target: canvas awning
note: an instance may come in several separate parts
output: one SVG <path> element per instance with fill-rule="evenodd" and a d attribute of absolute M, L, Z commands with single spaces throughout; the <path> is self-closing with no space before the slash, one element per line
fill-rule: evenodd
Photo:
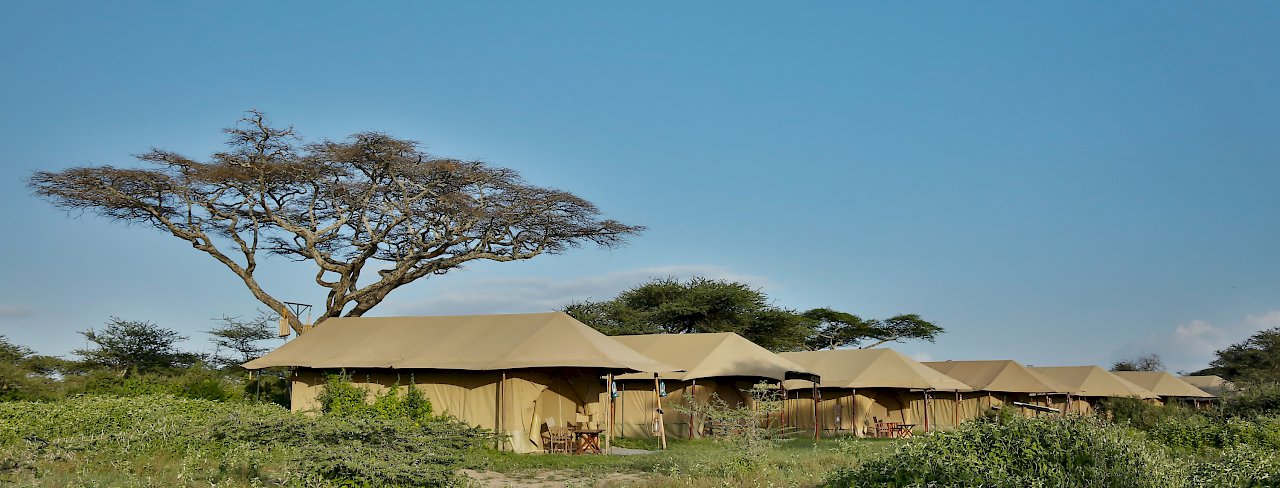
<path fill-rule="evenodd" d="M 1164 397 L 1209 398 L 1213 398 L 1214 396 L 1178 378 L 1167 372 L 1157 371 L 1153 372 L 1143 371 L 1116 371 L 1114 374 L 1149 390 L 1155 394 Z"/>
<path fill-rule="evenodd" d="M 808 368 L 821 376 L 820 386 L 826 388 L 894 388 L 919 390 L 972 391 L 970 386 L 907 357 L 891 349 L 838 349 L 831 350 L 779 353 L 782 357 Z"/>
<path fill-rule="evenodd" d="M 652 359 L 629 348 L 561 312 L 545 313 L 454 316 L 333 318 L 260 358 L 243 364 L 248 369 L 284 366 L 314 368 L 362 368 L 496 370 L 543 367 L 587 367 L 654 372 L 675 371 L 679 368 Z"/>
<path fill-rule="evenodd" d="M 1221 396 L 1225 393 L 1238 391 L 1238 388 L 1232 383 L 1217 375 L 1186 375 L 1179 378 L 1205 392 L 1217 396 Z"/>
<path fill-rule="evenodd" d="M 960 381 L 979 391 L 1050 394 L 1055 393 L 1071 393 L 1071 388 L 1033 371 L 1021 364 L 1011 360 L 989 360 L 987 361 L 959 361 L 927 362 L 923 364 Z"/>
<path fill-rule="evenodd" d="M 1031 367 L 1032 371 L 1042 374 L 1071 388 L 1073 395 L 1088 397 L 1135 397 L 1145 399 L 1155 399 L 1159 396 L 1140 386 L 1113 374 L 1098 366 L 1069 366 L 1065 367 Z"/>
<path fill-rule="evenodd" d="M 791 378 L 811 377 L 813 372 L 734 333 L 657 334 L 613 336 L 620 343 L 644 355 L 679 368 L 680 372 L 663 373 L 658 376 L 665 379 L 686 380 L 716 377 L 749 377 L 774 379 L 779 381 Z M 626 374 L 616 377 L 620 379 L 633 379 L 652 378 L 652 375 Z"/>

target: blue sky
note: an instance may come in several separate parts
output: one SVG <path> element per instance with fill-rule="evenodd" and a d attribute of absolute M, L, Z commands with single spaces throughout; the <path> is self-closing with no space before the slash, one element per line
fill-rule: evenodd
<path fill-rule="evenodd" d="M 484 4 L 272 2 L 189 3 L 22 2 L 7 5 L 0 21 L 0 202 L 4 272 L 0 274 L 0 334 L 50 354 L 84 345 L 76 331 L 100 325 L 110 316 L 154 321 L 192 336 L 187 347 L 204 349 L 211 317 L 252 313 L 258 305 L 227 270 L 168 236 L 87 216 L 73 218 L 30 196 L 23 181 L 32 171 L 92 163 L 131 164 L 131 155 L 158 146 L 201 158 L 222 147 L 222 129 L 253 107 L 315 141 L 373 129 L 420 141 L 436 154 L 485 160 L 518 169 L 532 182 L 567 189 L 596 202 L 611 217 L 650 228 L 625 248 L 584 250 L 517 263 L 477 265 L 398 290 L 375 315 L 544 311 L 578 298 L 606 298 L 651 276 L 708 276 L 748 281 L 790 309 L 828 306 L 870 317 L 916 312 L 949 329 L 936 344 L 905 344 L 899 350 L 931 359 L 1012 359 L 1039 365 L 1103 363 L 1139 352 L 1161 352 L 1173 369 L 1200 368 L 1217 348 L 1280 322 L 1280 121 L 1280 6 L 1265 2 L 1105 2 L 1050 6 L 1014 2 L 878 4 L 748 2 L 635 4 L 488 2 Z M 273 261 L 264 279 L 278 297 L 314 304 L 324 297 L 305 268 Z"/>

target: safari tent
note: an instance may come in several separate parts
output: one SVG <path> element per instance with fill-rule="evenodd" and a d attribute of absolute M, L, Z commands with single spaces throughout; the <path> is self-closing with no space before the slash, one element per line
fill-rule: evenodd
<path fill-rule="evenodd" d="M 1068 366 L 1066 367 L 1031 367 L 1031 370 L 1069 387 L 1072 391 L 1067 397 L 1066 411 L 1079 414 L 1091 414 L 1097 401 L 1106 398 L 1122 398 L 1127 397 L 1154 400 L 1159 398 L 1156 394 L 1097 366 Z"/>
<path fill-rule="evenodd" d="M 713 395 L 729 405 L 751 405 L 750 389 L 761 381 L 777 384 L 789 378 L 812 378 L 812 372 L 734 333 L 721 333 L 658 334 L 613 336 L 618 342 L 646 356 L 679 369 L 675 372 L 652 374 L 635 373 L 616 376 L 618 399 L 616 403 L 615 430 L 625 437 L 645 437 L 655 435 L 655 413 L 661 401 L 663 406 L 665 435 L 683 438 L 701 437 L 705 429 L 704 420 L 672 408 L 683 403 L 687 393 L 693 401 L 707 403 Z M 655 394 L 655 387 L 665 391 L 665 397 Z"/>
<path fill-rule="evenodd" d="M 1113 373 L 1146 389 L 1161 397 L 1166 402 L 1171 399 L 1186 399 L 1196 403 L 1214 398 L 1214 396 L 1167 372 L 1159 371 L 1118 371 Z"/>
<path fill-rule="evenodd" d="M 974 418 L 981 415 L 983 411 L 998 408 L 1017 402 L 1044 407 L 1060 409 L 1065 406 L 1065 396 L 1071 392 L 1069 387 L 1036 372 L 1021 364 L 1011 360 L 986 360 L 982 361 L 956 361 L 928 362 L 922 363 L 962 382 L 975 389 L 975 393 L 959 400 L 952 408 L 958 410 L 962 419 Z M 1032 409 L 1019 408 L 1025 416 L 1037 416 L 1040 412 Z M 1051 395 L 1063 395 L 1061 403 L 1056 405 Z"/>
<path fill-rule="evenodd" d="M 540 450 L 548 424 L 564 425 L 583 419 L 605 425 L 609 402 L 605 380 L 616 372 L 669 371 L 675 368 L 644 356 L 563 313 L 330 319 L 266 355 L 243 365 L 250 370 L 271 367 L 293 367 L 291 396 L 293 411 L 317 411 L 317 398 L 327 373 L 344 372 L 357 385 L 379 392 L 396 385 L 412 383 L 428 397 L 437 412 L 447 412 L 470 424 L 510 434 L 510 443 L 503 447 L 520 453 Z"/>
<path fill-rule="evenodd" d="M 863 437 L 873 426 L 873 419 L 915 425 L 924 430 L 927 418 L 931 428 L 956 425 L 959 420 L 953 413 L 939 410 L 933 397 L 937 395 L 951 396 L 972 390 L 966 384 L 930 368 L 891 349 L 839 349 L 832 350 L 780 353 L 783 358 L 788 359 L 817 373 L 821 378 L 817 404 L 819 429 L 828 434 L 849 433 Z M 809 389 L 794 388 L 787 399 L 787 425 L 803 430 L 812 429 L 814 416 L 806 414 L 814 409 L 813 395 Z"/>
<path fill-rule="evenodd" d="M 1181 376 L 1180 379 L 1205 392 L 1213 395 L 1217 397 L 1221 397 L 1226 394 L 1238 391 L 1238 388 L 1232 383 L 1217 375 L 1189 375 L 1185 376 Z"/>

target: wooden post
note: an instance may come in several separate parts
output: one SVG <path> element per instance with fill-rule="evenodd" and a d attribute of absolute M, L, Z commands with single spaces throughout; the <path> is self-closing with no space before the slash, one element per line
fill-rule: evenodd
<path fill-rule="evenodd" d="M 665 417 L 662 408 L 662 403 L 660 391 L 660 381 L 657 373 L 654 373 L 654 395 L 656 408 L 655 413 L 655 417 L 657 422 L 659 441 L 659 448 L 663 450 L 667 449 L 667 442 L 665 428 Z"/>
<path fill-rule="evenodd" d="M 923 390 L 924 406 L 924 432 L 927 433 L 930 431 L 930 419 L 929 415 L 930 405 L 930 396 L 928 390 Z"/>
<path fill-rule="evenodd" d="M 963 400 L 962 394 L 958 391 L 955 392 L 956 398 L 954 409 L 954 423 L 953 427 L 958 428 L 961 421 L 959 415 L 960 405 Z"/>
<path fill-rule="evenodd" d="M 607 408 L 605 414 L 608 422 L 607 431 L 605 442 L 605 454 L 611 454 L 611 446 L 614 433 L 614 407 L 613 374 L 610 370 L 606 376 L 606 386 Z"/>
<path fill-rule="evenodd" d="M 782 407 L 779 412 L 780 418 L 780 426 L 785 429 L 788 426 L 787 421 L 787 415 L 786 417 L 788 398 L 787 391 L 785 388 L 784 383 L 780 381 L 778 384 L 778 386 L 782 394 L 783 401 Z"/>
<path fill-rule="evenodd" d="M 838 394 L 835 400 L 835 423 L 834 432 L 837 437 L 841 431 L 842 425 L 843 415 L 841 398 Z"/>
<path fill-rule="evenodd" d="M 812 389 L 812 396 L 814 408 L 813 407 L 814 425 L 814 439 L 816 443 L 820 438 L 820 430 L 821 426 L 820 421 L 819 411 L 820 393 L 818 384 L 814 382 Z"/>
<path fill-rule="evenodd" d="M 689 424 L 688 427 L 688 431 L 689 439 L 694 439 L 694 416 L 695 414 L 691 411 L 688 415 L 688 420 Z M 692 401 L 697 402 L 696 379 L 691 381 L 690 390 L 690 397 Z"/>
<path fill-rule="evenodd" d="M 503 370 L 496 392 L 497 410 L 495 417 L 496 431 L 498 435 L 497 444 L 497 449 L 501 451 L 505 446 L 503 438 L 504 402 L 504 394 L 506 374 Z"/>

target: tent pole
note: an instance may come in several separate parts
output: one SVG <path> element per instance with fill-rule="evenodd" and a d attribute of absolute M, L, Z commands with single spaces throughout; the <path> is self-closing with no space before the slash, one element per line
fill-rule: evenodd
<path fill-rule="evenodd" d="M 608 424 L 608 429 L 605 441 L 605 453 L 610 455 L 612 441 L 614 433 L 614 417 L 613 374 L 611 370 L 607 372 L 605 390 L 607 401 L 606 416 Z"/>
<path fill-rule="evenodd" d="M 694 439 L 694 416 L 695 414 L 691 411 L 688 416 L 688 433 L 689 439 Z M 697 389 L 696 379 L 691 381 L 690 392 L 690 396 L 695 403 L 697 400 Z"/>
<path fill-rule="evenodd" d="M 834 431 L 836 436 L 838 436 L 842 427 L 842 420 L 843 415 L 841 398 L 838 394 L 835 399 L 836 403 L 836 410 Z"/>
<path fill-rule="evenodd" d="M 500 451 L 504 449 L 504 441 L 502 440 L 503 400 L 503 392 L 505 384 L 505 370 L 501 374 L 501 378 L 497 386 L 496 399 L 497 412 L 495 412 L 495 430 L 498 435 L 496 442 L 496 448 Z"/>
<path fill-rule="evenodd" d="M 787 418 L 786 416 L 788 395 L 783 382 L 781 381 L 777 384 L 782 394 L 783 402 L 782 407 L 779 412 L 780 418 L 780 426 L 784 428 L 787 427 Z"/>
<path fill-rule="evenodd" d="M 656 409 L 655 413 L 657 424 L 659 440 L 659 448 L 665 450 L 667 446 L 665 427 L 665 418 L 662 406 L 661 395 L 659 390 L 660 384 L 658 373 L 654 373 L 654 394 Z"/>
<path fill-rule="evenodd" d="M 820 391 L 817 383 L 813 383 L 812 394 L 814 409 L 813 407 L 814 427 L 814 439 L 816 443 L 820 438 L 820 432 L 821 426 L 819 414 Z"/>
<path fill-rule="evenodd" d="M 927 434 L 930 430 L 929 414 L 930 408 L 930 396 L 928 391 L 924 389 L 923 393 L 924 399 L 924 430 Z"/>
<path fill-rule="evenodd" d="M 958 390 L 955 392 L 956 398 L 953 410 L 954 410 L 954 421 L 953 428 L 958 428 L 960 423 L 960 418 L 959 414 L 960 404 L 963 399 L 962 394 Z"/>

